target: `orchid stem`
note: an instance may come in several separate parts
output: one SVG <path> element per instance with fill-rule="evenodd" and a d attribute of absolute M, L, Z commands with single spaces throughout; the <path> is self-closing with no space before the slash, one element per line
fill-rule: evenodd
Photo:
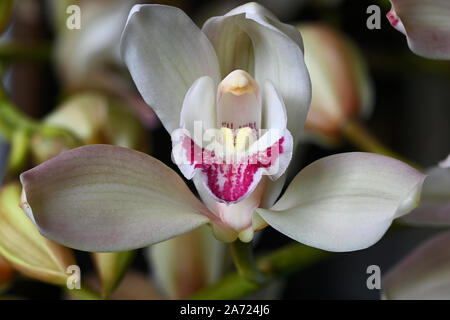
<path fill-rule="evenodd" d="M 236 240 L 231 244 L 232 256 L 236 267 L 240 276 L 241 276 L 247 280 L 256 284 L 260 284 L 265 281 L 264 276 L 258 268 L 254 260 L 251 243 L 246 243 Z"/>
<path fill-rule="evenodd" d="M 241 276 L 239 272 L 230 273 L 217 283 L 202 289 L 193 295 L 190 299 L 197 299 L 201 300 L 208 299 L 237 299 L 245 296 L 262 288 L 273 280 L 282 276 L 288 275 L 304 267 L 310 266 L 328 256 L 331 253 L 297 243 L 293 243 L 279 249 L 272 253 L 268 254 L 256 259 L 256 265 L 263 275 L 264 281 L 258 283 Z"/>
<path fill-rule="evenodd" d="M 346 122 L 342 128 L 342 132 L 348 141 L 358 148 L 363 151 L 380 154 L 394 158 L 402 161 L 420 170 L 420 166 L 398 154 L 387 147 L 378 140 L 361 122 L 356 119 L 351 119 Z"/>

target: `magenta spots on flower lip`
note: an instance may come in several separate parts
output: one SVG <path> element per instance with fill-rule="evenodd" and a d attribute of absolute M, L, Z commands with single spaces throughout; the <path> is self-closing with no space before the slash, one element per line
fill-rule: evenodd
<path fill-rule="evenodd" d="M 185 151 L 187 159 L 190 159 L 190 163 L 195 169 L 199 169 L 206 178 L 206 186 L 212 194 L 218 201 L 228 203 L 234 203 L 238 202 L 251 192 L 259 181 L 260 176 L 256 180 L 255 177 L 258 173 L 259 169 L 268 168 L 275 164 L 279 156 L 283 151 L 284 137 L 281 137 L 276 143 L 262 151 L 256 152 L 240 159 L 228 162 L 220 157 L 215 155 L 213 151 L 198 147 L 191 138 L 185 137 L 183 141 L 183 148 Z"/>

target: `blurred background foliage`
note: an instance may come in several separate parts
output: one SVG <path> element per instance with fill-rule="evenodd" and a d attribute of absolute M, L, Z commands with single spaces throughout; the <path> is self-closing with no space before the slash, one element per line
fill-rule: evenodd
<path fill-rule="evenodd" d="M 10 165 L 3 182 L 17 181 L 17 174 L 23 170 L 46 160 L 66 149 L 79 145 L 93 143 L 109 143 L 131 147 L 151 154 L 176 170 L 170 159 L 171 146 L 170 137 L 137 93 L 116 51 L 126 15 L 111 16 L 106 14 L 112 7 L 102 0 L 61 1 L 19 0 L 21 1 L 0 1 L 0 70 L 2 74 L 3 87 L 0 93 L 0 117 L 7 120 L 0 137 L 0 163 L 5 164 L 9 156 Z M 371 112 L 361 118 L 370 132 L 385 146 L 424 168 L 433 166 L 448 155 L 450 143 L 450 65 L 448 61 L 432 61 L 414 55 L 408 48 L 404 37 L 391 27 L 384 16 L 389 9 L 389 1 L 311 0 L 263 0 L 259 2 L 275 13 L 282 21 L 296 25 L 314 22 L 320 22 L 346 37 L 359 52 L 367 69 L 373 91 Z M 366 268 L 373 264 L 379 265 L 382 271 L 387 270 L 424 239 L 436 233 L 436 229 L 397 228 L 388 233 L 381 241 L 369 249 L 356 252 L 335 254 L 290 276 L 289 280 L 275 285 L 276 298 L 379 299 L 379 290 L 368 290 L 366 286 Z M 94 277 L 96 267 L 101 279 L 110 277 L 98 260 L 124 268 L 131 262 L 134 273 L 128 274 L 116 294 L 120 297 L 159 297 L 157 291 L 147 286 L 130 293 L 127 287 L 147 282 L 152 272 L 143 249 L 134 254 L 117 259 L 105 256 L 91 259 L 87 253 L 75 252 L 77 262 L 86 273 L 92 273 L 91 288 L 100 288 L 98 277 Z M 22 276 L 14 276 L 7 263 L 0 257 L 0 290 L 5 289 L 8 296 L 47 299 L 66 297 L 59 287 L 34 281 Z M 294 172 L 315 160 L 331 154 L 355 150 L 342 133 L 333 136 L 332 143 L 319 138 L 319 143 L 303 142 L 301 156 L 294 164 Z M 185 1 L 169 0 L 157 2 L 180 7 L 200 26 L 207 17 L 222 14 L 244 2 L 236 0 L 222 1 Z M 290 242 L 285 236 L 266 227 L 256 246 L 256 253 L 268 252 Z M 81 31 L 70 31 L 65 28 L 65 8 L 72 3 L 81 4 L 83 18 Z M 381 29 L 369 30 L 366 26 L 367 6 L 377 3 L 381 8 Z M 103 31 L 98 22 L 104 20 L 103 25 L 120 30 L 108 39 L 102 38 Z M 117 285 L 118 279 L 110 279 L 105 290 L 110 291 Z M 131 2 L 125 1 L 117 5 L 129 9 Z M 328 67 L 331 74 L 336 70 L 332 63 Z M 92 35 L 98 33 L 97 41 L 92 42 Z M 353 111 L 352 116 L 359 117 L 360 111 Z M 5 168 L 0 167 L 0 179 Z M 199 283 L 190 285 L 196 290 Z M 96 17 L 89 21 L 89 15 Z"/>

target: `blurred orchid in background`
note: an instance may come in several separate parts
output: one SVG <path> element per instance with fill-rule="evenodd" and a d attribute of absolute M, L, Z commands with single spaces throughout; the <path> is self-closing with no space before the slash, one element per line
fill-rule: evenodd
<path fill-rule="evenodd" d="M 388 272 L 383 281 L 383 296 L 387 299 L 403 300 L 410 299 L 450 299 L 450 257 L 448 248 L 450 244 L 450 232 L 444 232 L 434 237 L 416 249 Z M 446 227 L 450 226 L 450 155 L 437 166 L 426 171 L 428 174 L 423 187 L 421 204 L 409 214 L 400 220 L 408 225 L 423 226 Z"/>
<path fill-rule="evenodd" d="M 0 186 L 7 168 L 7 163 L 9 155 L 9 147 L 7 144 L 0 136 Z"/>
<path fill-rule="evenodd" d="M 412 252 L 386 274 L 382 281 L 383 297 L 390 300 L 437 300 L 450 299 L 450 252 L 448 249 L 450 245 L 450 232 L 445 232 L 436 236 L 419 247 Z"/>
<path fill-rule="evenodd" d="M 405 35 L 407 38 L 409 48 L 415 53 L 426 58 L 437 59 L 450 59 L 450 2 L 446 0 L 390 0 L 392 8 L 386 16 L 393 27 Z"/>
<path fill-rule="evenodd" d="M 309 136 L 322 143 L 329 144 L 334 144 L 339 141 L 346 127 L 359 118 L 367 118 L 371 113 L 374 102 L 374 94 L 370 77 L 362 54 L 353 42 L 337 30 L 324 24 L 316 23 L 305 23 L 297 26 L 302 35 L 305 48 L 305 62 L 310 74 L 313 89 L 311 104 L 305 126 L 305 137 Z"/>
<path fill-rule="evenodd" d="M 99 145 L 78 148 L 64 153 L 21 175 L 23 188 L 22 207 L 44 235 L 67 246 L 90 251 L 117 251 L 146 246 L 184 233 L 205 224 L 211 224 L 217 238 L 223 241 L 233 241 L 238 237 L 246 243 L 253 238 L 253 232 L 268 223 L 274 228 L 300 242 L 331 251 L 349 251 L 368 247 L 379 240 L 394 219 L 407 213 L 416 206 L 424 177 L 421 173 L 397 160 L 373 154 L 351 153 L 332 156 L 317 161 L 300 172 L 277 203 L 273 204 L 285 179 L 278 183 L 278 189 L 271 189 L 273 182 L 255 175 L 249 179 L 257 184 L 246 190 L 237 201 L 206 191 L 208 173 L 197 174 L 196 186 L 206 206 L 195 197 L 176 173 L 152 157 L 119 147 Z M 296 145 L 305 118 L 310 98 L 309 78 L 303 60 L 301 35 L 295 28 L 281 23 L 269 12 L 254 2 L 235 9 L 224 16 L 208 19 L 201 32 L 180 9 L 156 5 L 135 6 L 131 11 L 122 40 L 123 56 L 139 90 L 148 104 L 152 106 L 169 132 L 179 127 L 192 128 L 193 121 L 201 120 L 205 127 L 227 124 L 226 129 L 245 128 L 253 123 L 255 128 L 273 123 L 282 133 L 275 141 L 289 141 L 289 132 Z M 244 113 L 238 115 L 226 104 L 228 99 L 239 103 Z M 221 77 L 226 77 L 219 86 L 216 112 L 215 89 Z M 261 107 L 257 84 L 264 84 Z M 236 187 L 238 180 L 230 179 L 231 187 Z M 284 172 L 275 172 L 275 179 Z M 235 71 L 240 68 L 250 73 Z"/>
<path fill-rule="evenodd" d="M 79 3 L 82 12 L 81 19 L 82 28 L 78 30 L 70 30 L 66 28 L 67 7 L 73 1 L 50 0 L 49 4 L 55 18 L 53 23 L 58 35 L 55 46 L 54 53 L 57 69 L 68 90 L 72 92 L 83 89 L 93 89 L 102 91 L 120 98 L 126 102 L 126 106 L 136 113 L 144 125 L 149 128 L 157 127 L 157 120 L 151 109 L 147 107 L 125 74 L 126 70 L 120 55 L 119 47 L 121 34 L 131 7 L 140 1 L 133 0 L 89 1 L 84 0 Z"/>

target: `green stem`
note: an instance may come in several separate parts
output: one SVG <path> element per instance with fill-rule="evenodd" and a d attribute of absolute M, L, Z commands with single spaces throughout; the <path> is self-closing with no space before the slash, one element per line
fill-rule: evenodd
<path fill-rule="evenodd" d="M 252 248 L 251 243 L 246 243 L 236 240 L 231 245 L 232 255 L 236 268 L 241 276 L 252 283 L 259 284 L 263 283 L 265 280 L 263 275 L 256 265 L 252 252 Z"/>
<path fill-rule="evenodd" d="M 1 133 L 6 140 L 11 140 L 15 131 L 19 129 L 33 129 L 37 127 L 37 122 L 28 117 L 24 113 L 19 110 L 12 104 L 5 100 L 1 99 L 0 102 L 0 135 Z"/>
<path fill-rule="evenodd" d="M 260 289 L 276 278 L 287 275 L 304 267 L 309 266 L 324 258 L 331 253 L 296 243 L 294 243 L 277 250 L 274 252 L 263 256 L 257 259 L 256 264 L 264 277 L 264 281 L 259 283 L 253 282 L 241 276 L 238 272 L 230 273 L 217 283 L 211 286 L 205 287 L 193 295 L 190 299 L 237 299 L 247 295 Z"/>
<path fill-rule="evenodd" d="M 76 289 L 70 290 L 66 288 L 65 292 L 72 297 L 78 300 L 102 300 L 102 298 L 99 293 L 98 293 L 92 289 L 83 285 L 82 284 L 81 289 Z"/>
<path fill-rule="evenodd" d="M 342 132 L 348 141 L 358 148 L 364 151 L 383 155 L 398 159 L 420 170 L 420 166 L 407 159 L 393 151 L 381 143 L 361 122 L 356 119 L 352 119 L 347 121 L 342 128 Z"/>

